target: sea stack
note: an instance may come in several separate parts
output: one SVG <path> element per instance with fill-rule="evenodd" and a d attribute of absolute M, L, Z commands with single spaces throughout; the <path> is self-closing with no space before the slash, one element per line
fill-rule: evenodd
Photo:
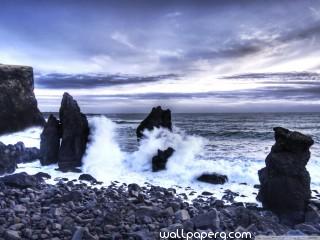
<path fill-rule="evenodd" d="M 282 222 L 289 225 L 295 224 L 304 221 L 304 214 L 309 200 L 311 196 L 310 183 L 310 176 L 306 168 L 306 166 L 310 158 L 310 153 L 309 149 L 313 144 L 314 142 L 312 138 L 301 133 L 278 127 L 274 128 L 276 142 L 272 147 L 271 151 L 265 160 L 266 167 L 258 171 L 261 187 L 257 199 L 262 202 L 264 207 L 273 211 L 278 214 Z"/>
<path fill-rule="evenodd" d="M 64 93 L 59 114 L 62 130 L 62 139 L 60 148 L 59 153 L 58 161 L 59 169 L 66 170 L 81 166 L 81 160 L 86 150 L 86 146 L 88 141 L 89 131 L 89 126 L 88 121 L 85 115 L 81 112 L 79 107 L 77 103 L 69 93 Z"/>
<path fill-rule="evenodd" d="M 87 118 L 81 111 L 77 103 L 70 94 L 64 92 L 59 113 L 60 120 L 57 119 L 51 114 L 41 135 L 40 152 L 41 150 L 41 165 L 47 165 L 58 162 L 59 170 L 64 171 L 72 171 L 81 166 L 82 162 L 81 163 L 82 158 L 85 153 L 89 134 L 89 126 Z"/>
<path fill-rule="evenodd" d="M 172 131 L 171 112 L 168 108 L 168 110 L 163 110 L 160 105 L 159 107 L 154 107 L 148 116 L 141 122 L 136 131 L 136 134 L 139 141 L 143 136 L 143 131 L 147 129 L 147 130 L 151 130 L 156 127 L 156 128 L 160 128 L 161 127 L 166 128 Z"/>
<path fill-rule="evenodd" d="M 60 145 L 61 131 L 61 127 L 59 121 L 60 120 L 57 120 L 55 116 L 51 115 L 50 115 L 47 122 L 44 127 L 43 131 L 41 134 L 40 150 L 41 152 L 41 159 L 40 161 L 42 165 L 48 165 L 59 162 L 58 161 L 58 157 Z"/>
<path fill-rule="evenodd" d="M 8 133 L 22 130 L 28 127 L 35 126 L 40 126 L 44 125 L 45 121 L 37 106 L 37 101 L 34 94 L 34 88 L 33 69 L 32 67 L 24 66 L 4 65 L 0 64 L 0 120 L 0 134 Z"/>

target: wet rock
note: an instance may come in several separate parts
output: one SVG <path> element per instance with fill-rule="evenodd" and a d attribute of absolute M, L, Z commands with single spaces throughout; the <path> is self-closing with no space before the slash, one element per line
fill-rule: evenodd
<path fill-rule="evenodd" d="M 223 194 L 222 200 L 226 200 L 225 201 L 233 203 L 235 198 L 235 197 L 239 196 L 239 194 L 231 191 L 231 190 L 228 189 L 224 191 L 224 196 Z"/>
<path fill-rule="evenodd" d="M 320 222 L 320 211 L 317 207 L 313 205 L 309 205 L 305 214 L 305 222 L 315 223 Z"/>
<path fill-rule="evenodd" d="M 79 176 L 79 180 L 86 181 L 93 183 L 97 183 L 97 181 L 94 177 L 89 174 L 82 174 Z"/>
<path fill-rule="evenodd" d="M 168 108 L 168 110 L 164 110 L 159 106 L 154 108 L 153 108 L 151 112 L 147 117 L 147 118 L 142 121 L 138 127 L 136 131 L 137 136 L 138 140 L 142 138 L 144 130 L 151 130 L 156 127 L 156 128 L 160 128 L 160 127 L 169 129 L 171 132 L 172 128 L 171 116 L 171 112 Z"/>
<path fill-rule="evenodd" d="M 2 175 L 6 173 L 12 173 L 15 171 L 16 167 L 16 163 L 15 159 L 12 158 L 10 154 L 6 149 L 6 146 L 2 143 L 0 141 L 0 175 Z"/>
<path fill-rule="evenodd" d="M 34 88 L 33 69 L 30 67 L 24 66 L 4 65 L 0 64 L 0 120 L 0 134 L 23 130 L 24 129 L 31 126 L 42 126 L 45 121 L 37 106 L 37 101 L 33 92 Z"/>
<path fill-rule="evenodd" d="M 203 174 L 197 178 L 198 181 L 207 182 L 207 183 L 216 184 L 223 184 L 227 182 L 228 181 L 228 177 L 226 175 L 222 175 L 217 173 L 205 173 Z"/>
<path fill-rule="evenodd" d="M 84 154 L 86 150 L 86 146 L 88 141 L 89 131 L 88 121 L 85 115 L 81 112 L 79 107 L 76 101 L 68 93 L 64 93 L 59 113 L 62 130 L 62 139 L 59 154 L 59 159 L 58 161 L 59 169 L 63 170 L 67 170 L 82 166 L 81 165 L 81 161 Z"/>
<path fill-rule="evenodd" d="M 0 175 L 7 173 L 12 173 L 15 171 L 17 163 L 26 163 L 34 161 L 40 158 L 40 153 L 39 149 L 35 148 L 26 148 L 24 144 L 25 143 L 19 142 L 13 145 L 12 144 L 6 145 L 0 142 Z"/>
<path fill-rule="evenodd" d="M 261 187 L 261 185 L 259 184 L 255 184 L 253 187 L 256 189 L 260 189 Z"/>
<path fill-rule="evenodd" d="M 205 196 L 209 196 L 213 195 L 213 193 L 206 191 L 204 191 L 204 193 L 203 191 L 201 195 Z"/>
<path fill-rule="evenodd" d="M 185 221 L 190 219 L 190 216 L 187 210 L 183 209 L 181 210 L 180 210 L 175 213 L 175 217 L 176 219 L 181 221 Z"/>
<path fill-rule="evenodd" d="M 41 134 L 40 150 L 41 154 L 41 160 L 40 158 L 41 165 L 48 165 L 59 162 L 58 161 L 58 157 L 60 145 L 61 132 L 60 125 L 59 121 L 52 115 L 50 115 L 46 124 L 45 125 L 43 130 Z"/>
<path fill-rule="evenodd" d="M 174 149 L 170 147 L 169 148 L 163 151 L 159 150 L 158 151 L 157 155 L 152 158 L 152 171 L 155 172 L 166 169 L 166 164 L 168 160 L 172 155 L 174 153 Z"/>
<path fill-rule="evenodd" d="M 39 186 L 42 182 L 43 181 L 34 176 L 28 174 L 24 172 L 20 173 L 18 173 L 10 175 L 5 176 L 0 178 L 0 182 L 4 183 L 6 186 L 18 188 L 22 189 L 35 187 Z"/>
<path fill-rule="evenodd" d="M 47 173 L 42 172 L 38 172 L 38 173 L 34 175 L 36 177 L 41 180 L 50 179 L 51 179 L 51 176 Z"/>
<path fill-rule="evenodd" d="M 84 228 L 80 227 L 76 228 L 76 229 L 72 237 L 72 240 L 82 240 L 84 236 Z"/>
<path fill-rule="evenodd" d="M 192 218 L 191 220 L 194 224 L 194 226 L 198 229 L 205 230 L 209 229 L 214 230 L 219 229 L 220 225 L 220 220 L 218 215 L 218 211 L 215 209 L 214 209 L 207 213 L 201 214 Z"/>
<path fill-rule="evenodd" d="M 5 233 L 5 238 L 8 240 L 20 240 L 21 238 L 18 232 L 13 230 L 7 230 Z"/>
<path fill-rule="evenodd" d="M 313 226 L 312 225 L 303 223 L 304 224 L 299 224 L 294 227 L 296 228 L 294 229 L 299 230 L 304 233 L 308 235 L 318 235 L 319 237 L 320 233 L 320 230 L 317 229 Z"/>
<path fill-rule="evenodd" d="M 276 142 L 272 147 L 271 151 L 266 159 L 266 167 L 258 171 L 261 187 L 257 199 L 262 202 L 264 207 L 272 210 L 278 214 L 283 222 L 290 225 L 297 223 L 302 222 L 304 218 L 304 212 L 311 196 L 310 183 L 310 177 L 306 167 L 310 157 L 309 147 L 313 145 L 314 142 L 311 137 L 302 134 L 298 132 L 292 132 L 284 128 L 278 127 L 274 129 Z"/>

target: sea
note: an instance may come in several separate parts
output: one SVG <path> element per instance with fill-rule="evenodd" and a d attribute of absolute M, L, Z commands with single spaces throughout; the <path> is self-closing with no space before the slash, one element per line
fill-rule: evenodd
<path fill-rule="evenodd" d="M 258 189 L 253 186 L 259 183 L 257 171 L 265 166 L 265 159 L 275 141 L 273 128 L 279 126 L 310 135 L 316 143 L 311 147 L 311 157 L 307 166 L 311 179 L 311 189 L 320 192 L 320 113 L 216 113 L 201 114 L 172 114 L 173 132 L 161 128 L 145 132 L 145 138 L 138 143 L 136 136 L 136 129 L 139 123 L 145 118 L 147 114 L 127 114 L 87 115 L 91 130 L 89 143 L 83 161 L 82 171 L 91 175 L 103 182 L 102 186 L 108 185 L 112 182 L 127 183 L 150 184 L 165 187 L 174 187 L 179 194 L 184 193 L 191 199 L 205 191 L 211 192 L 214 197 L 220 198 L 227 189 L 239 193 L 235 201 L 255 202 Z M 19 141 L 24 142 L 27 147 L 39 147 L 42 128 L 34 127 L 16 133 L 0 136 L 0 141 L 6 144 L 13 144 Z M 38 161 L 25 164 L 19 164 L 16 172 L 25 172 L 34 174 L 40 171 L 49 173 L 53 178 L 47 182 L 53 183 L 63 176 L 71 180 L 78 178 L 79 173 L 64 173 L 57 171 L 57 165 L 42 167 Z M 166 170 L 155 173 L 151 171 L 151 158 L 156 155 L 158 148 L 164 150 L 169 147 L 173 147 L 175 151 L 168 161 Z M 197 177 L 204 173 L 213 173 L 213 172 L 227 175 L 229 180 L 225 185 L 214 185 L 197 181 Z"/>

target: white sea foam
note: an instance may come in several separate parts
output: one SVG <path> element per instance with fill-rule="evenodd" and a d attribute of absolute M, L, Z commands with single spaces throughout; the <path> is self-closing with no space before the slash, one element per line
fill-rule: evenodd
<path fill-rule="evenodd" d="M 91 129 L 90 142 L 83 160 L 83 172 L 90 174 L 107 185 L 116 180 L 120 182 L 144 184 L 146 182 L 165 187 L 179 186 L 183 188 L 177 188 L 178 192 L 186 192 L 184 187 L 190 187 L 198 192 L 207 191 L 213 192 L 215 197 L 221 197 L 225 188 L 247 196 L 236 200 L 250 201 L 254 203 L 257 190 L 252 186 L 259 183 L 257 171 L 265 165 L 264 159 L 269 150 L 267 149 L 263 152 L 254 153 L 255 145 L 237 149 L 235 143 L 218 142 L 212 142 L 202 137 L 194 135 L 189 135 L 176 127 L 173 132 L 160 128 L 156 128 L 151 131 L 145 131 L 145 137 L 140 142 L 137 150 L 132 152 L 121 150 L 119 141 L 118 130 L 124 125 L 119 125 L 104 117 L 90 117 L 89 122 Z M 41 128 L 31 128 L 24 131 L 8 135 L 0 136 L 0 140 L 6 144 L 13 144 L 19 141 L 23 141 L 27 147 L 39 147 Z M 66 177 L 70 179 L 78 179 L 80 173 L 63 173 L 56 171 L 57 165 L 41 166 L 39 162 L 24 164 L 19 164 L 17 172 L 25 171 L 33 175 L 40 171 L 48 173 L 52 176 L 51 184 L 56 177 Z M 157 154 L 158 149 L 164 150 L 171 146 L 175 151 L 168 161 L 166 170 L 152 173 L 151 158 Z M 227 175 L 230 180 L 226 185 L 214 185 L 200 182 L 195 179 L 204 172 L 215 172 Z M 315 156 L 309 161 L 308 168 L 311 176 L 313 189 L 320 189 L 320 164 Z M 235 151 L 227 151 L 221 148 L 215 151 L 214 147 L 208 152 L 207 145 L 214 146 L 223 146 L 227 149 L 231 147 Z M 120 139 L 127 140 L 122 134 Z M 239 183 L 246 183 L 249 185 L 239 185 Z"/>
<path fill-rule="evenodd" d="M 91 133 L 89 138 L 90 142 L 85 155 L 83 159 L 83 165 L 82 170 L 87 173 L 90 173 L 98 179 L 103 181 L 118 180 L 111 178 L 121 175 L 123 171 L 123 165 L 124 153 L 120 149 L 119 145 L 115 140 L 115 132 L 116 124 L 110 120 L 104 117 L 95 117 L 90 120 L 90 125 Z"/>
<path fill-rule="evenodd" d="M 40 127 L 32 127 L 22 131 L 4 135 L 0 135 L 0 142 L 2 142 L 7 145 L 10 144 L 15 144 L 20 141 L 24 143 L 26 147 L 35 147 L 39 148 L 40 146 L 40 135 L 42 131 L 42 128 Z"/>

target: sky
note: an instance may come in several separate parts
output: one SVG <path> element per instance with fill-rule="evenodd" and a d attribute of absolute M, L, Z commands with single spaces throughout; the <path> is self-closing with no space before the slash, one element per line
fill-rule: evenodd
<path fill-rule="evenodd" d="M 174 0 L 73 0 L 2 0 L 0 19 L 0 63 L 33 66 L 35 76 L 35 91 L 41 111 L 58 111 L 63 92 L 67 91 L 77 99 L 84 112 L 98 113 L 137 112 L 148 112 L 152 106 L 160 105 L 175 112 L 275 112 L 320 111 L 320 1 L 264 0 L 220 0 Z"/>

